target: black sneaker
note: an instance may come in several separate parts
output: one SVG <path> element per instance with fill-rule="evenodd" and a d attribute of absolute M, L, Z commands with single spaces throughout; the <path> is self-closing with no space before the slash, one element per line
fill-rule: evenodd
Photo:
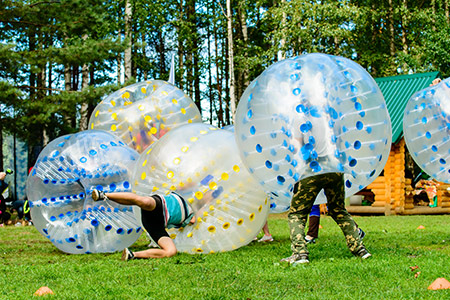
<path fill-rule="evenodd" d="M 106 197 L 104 192 L 96 189 L 93 189 L 92 193 L 92 197 L 93 201 L 99 201 L 108 200 L 108 198 Z"/>
<path fill-rule="evenodd" d="M 358 231 L 360 239 L 362 240 L 365 236 L 366 235 L 364 231 L 360 228 L 358 228 Z"/>
<path fill-rule="evenodd" d="M 309 263 L 308 254 L 292 254 L 290 257 L 284 258 L 279 261 L 282 262 L 288 262 L 290 265 L 303 264 Z"/>
<path fill-rule="evenodd" d="M 126 261 L 131 260 L 135 258 L 134 253 L 127 248 L 125 248 L 122 253 L 122 255 L 121 259 L 124 261 Z"/>
<path fill-rule="evenodd" d="M 361 249 L 354 253 L 354 255 L 363 258 L 361 259 L 366 259 L 372 256 L 367 250 L 364 246 Z"/>

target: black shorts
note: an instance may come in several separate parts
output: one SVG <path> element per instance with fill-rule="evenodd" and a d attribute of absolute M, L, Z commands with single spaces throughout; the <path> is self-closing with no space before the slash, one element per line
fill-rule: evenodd
<path fill-rule="evenodd" d="M 151 211 L 141 209 L 141 220 L 144 227 L 150 235 L 153 240 L 157 243 L 161 237 L 170 237 L 165 229 L 165 224 L 163 208 L 162 203 L 161 196 L 155 195 L 150 196 L 155 199 L 156 205 L 155 209 Z"/>

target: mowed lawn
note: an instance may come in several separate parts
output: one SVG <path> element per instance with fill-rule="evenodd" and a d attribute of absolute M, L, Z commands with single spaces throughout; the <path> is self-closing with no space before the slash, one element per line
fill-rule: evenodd
<path fill-rule="evenodd" d="M 121 253 L 80 255 L 71 255 L 61 252 L 37 232 L 34 227 L 0 227 L 0 299 L 38 299 L 32 294 L 42 286 L 48 286 L 55 294 L 43 297 L 47 299 L 358 299 L 450 299 L 450 289 L 433 291 L 426 288 L 437 278 L 445 278 L 450 281 L 450 216 L 354 216 L 357 222 L 366 232 L 365 245 L 374 256 L 365 261 L 352 256 L 346 247 L 344 238 L 338 227 L 330 217 L 322 217 L 318 242 L 309 247 L 311 264 L 292 267 L 278 261 L 291 254 L 286 214 L 270 216 L 269 223 L 275 242 L 262 244 L 255 242 L 231 252 L 206 255 L 179 254 L 172 258 L 156 260 L 140 260 L 125 262 L 120 260 Z M 131 249 L 145 249 L 148 242 L 143 235 Z M 421 224 L 425 229 L 417 229 Z"/>

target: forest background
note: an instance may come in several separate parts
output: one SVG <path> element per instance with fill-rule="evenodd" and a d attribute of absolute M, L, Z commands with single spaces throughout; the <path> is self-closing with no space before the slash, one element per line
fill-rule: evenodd
<path fill-rule="evenodd" d="M 169 78 L 170 62 L 175 57 L 176 85 L 192 98 L 202 113 L 203 121 L 222 127 L 231 123 L 238 100 L 249 83 L 266 68 L 278 60 L 307 53 L 318 52 L 348 57 L 361 65 L 374 77 L 378 77 L 438 70 L 443 78 L 450 76 L 450 35 L 449 0 L 331 0 L 315 1 L 285 0 L 218 0 L 214 1 L 194 0 L 121 0 L 61 0 L 39 1 L 1 0 L 0 5 L 0 139 L 3 146 L 5 135 L 12 136 L 24 142 L 28 156 L 28 167 L 32 166 L 40 151 L 48 142 L 59 136 L 86 129 L 90 114 L 103 97 L 122 87 L 138 81 Z M 0 170 L 4 169 L 2 149 L 0 151 Z"/>

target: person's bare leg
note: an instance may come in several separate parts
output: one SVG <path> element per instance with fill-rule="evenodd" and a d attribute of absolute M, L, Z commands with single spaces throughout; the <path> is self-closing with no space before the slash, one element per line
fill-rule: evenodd
<path fill-rule="evenodd" d="M 110 200 L 120 204 L 127 205 L 134 205 L 138 206 L 142 209 L 144 210 L 151 211 L 155 209 L 156 205 L 156 203 L 153 197 L 145 196 L 140 196 L 136 194 L 129 192 L 118 192 L 116 193 L 105 193 L 105 196 Z"/>
<path fill-rule="evenodd" d="M 269 228 L 267 220 L 263 227 L 263 231 L 266 236 L 271 236 L 269 229 Z"/>
<path fill-rule="evenodd" d="M 158 245 L 160 246 L 160 249 L 156 249 L 154 248 L 146 250 L 135 252 L 134 253 L 134 258 L 138 259 L 153 258 L 157 258 L 170 257 L 174 256 L 177 252 L 176 246 L 171 238 L 164 236 L 165 237 L 161 237 L 158 241 Z"/>

